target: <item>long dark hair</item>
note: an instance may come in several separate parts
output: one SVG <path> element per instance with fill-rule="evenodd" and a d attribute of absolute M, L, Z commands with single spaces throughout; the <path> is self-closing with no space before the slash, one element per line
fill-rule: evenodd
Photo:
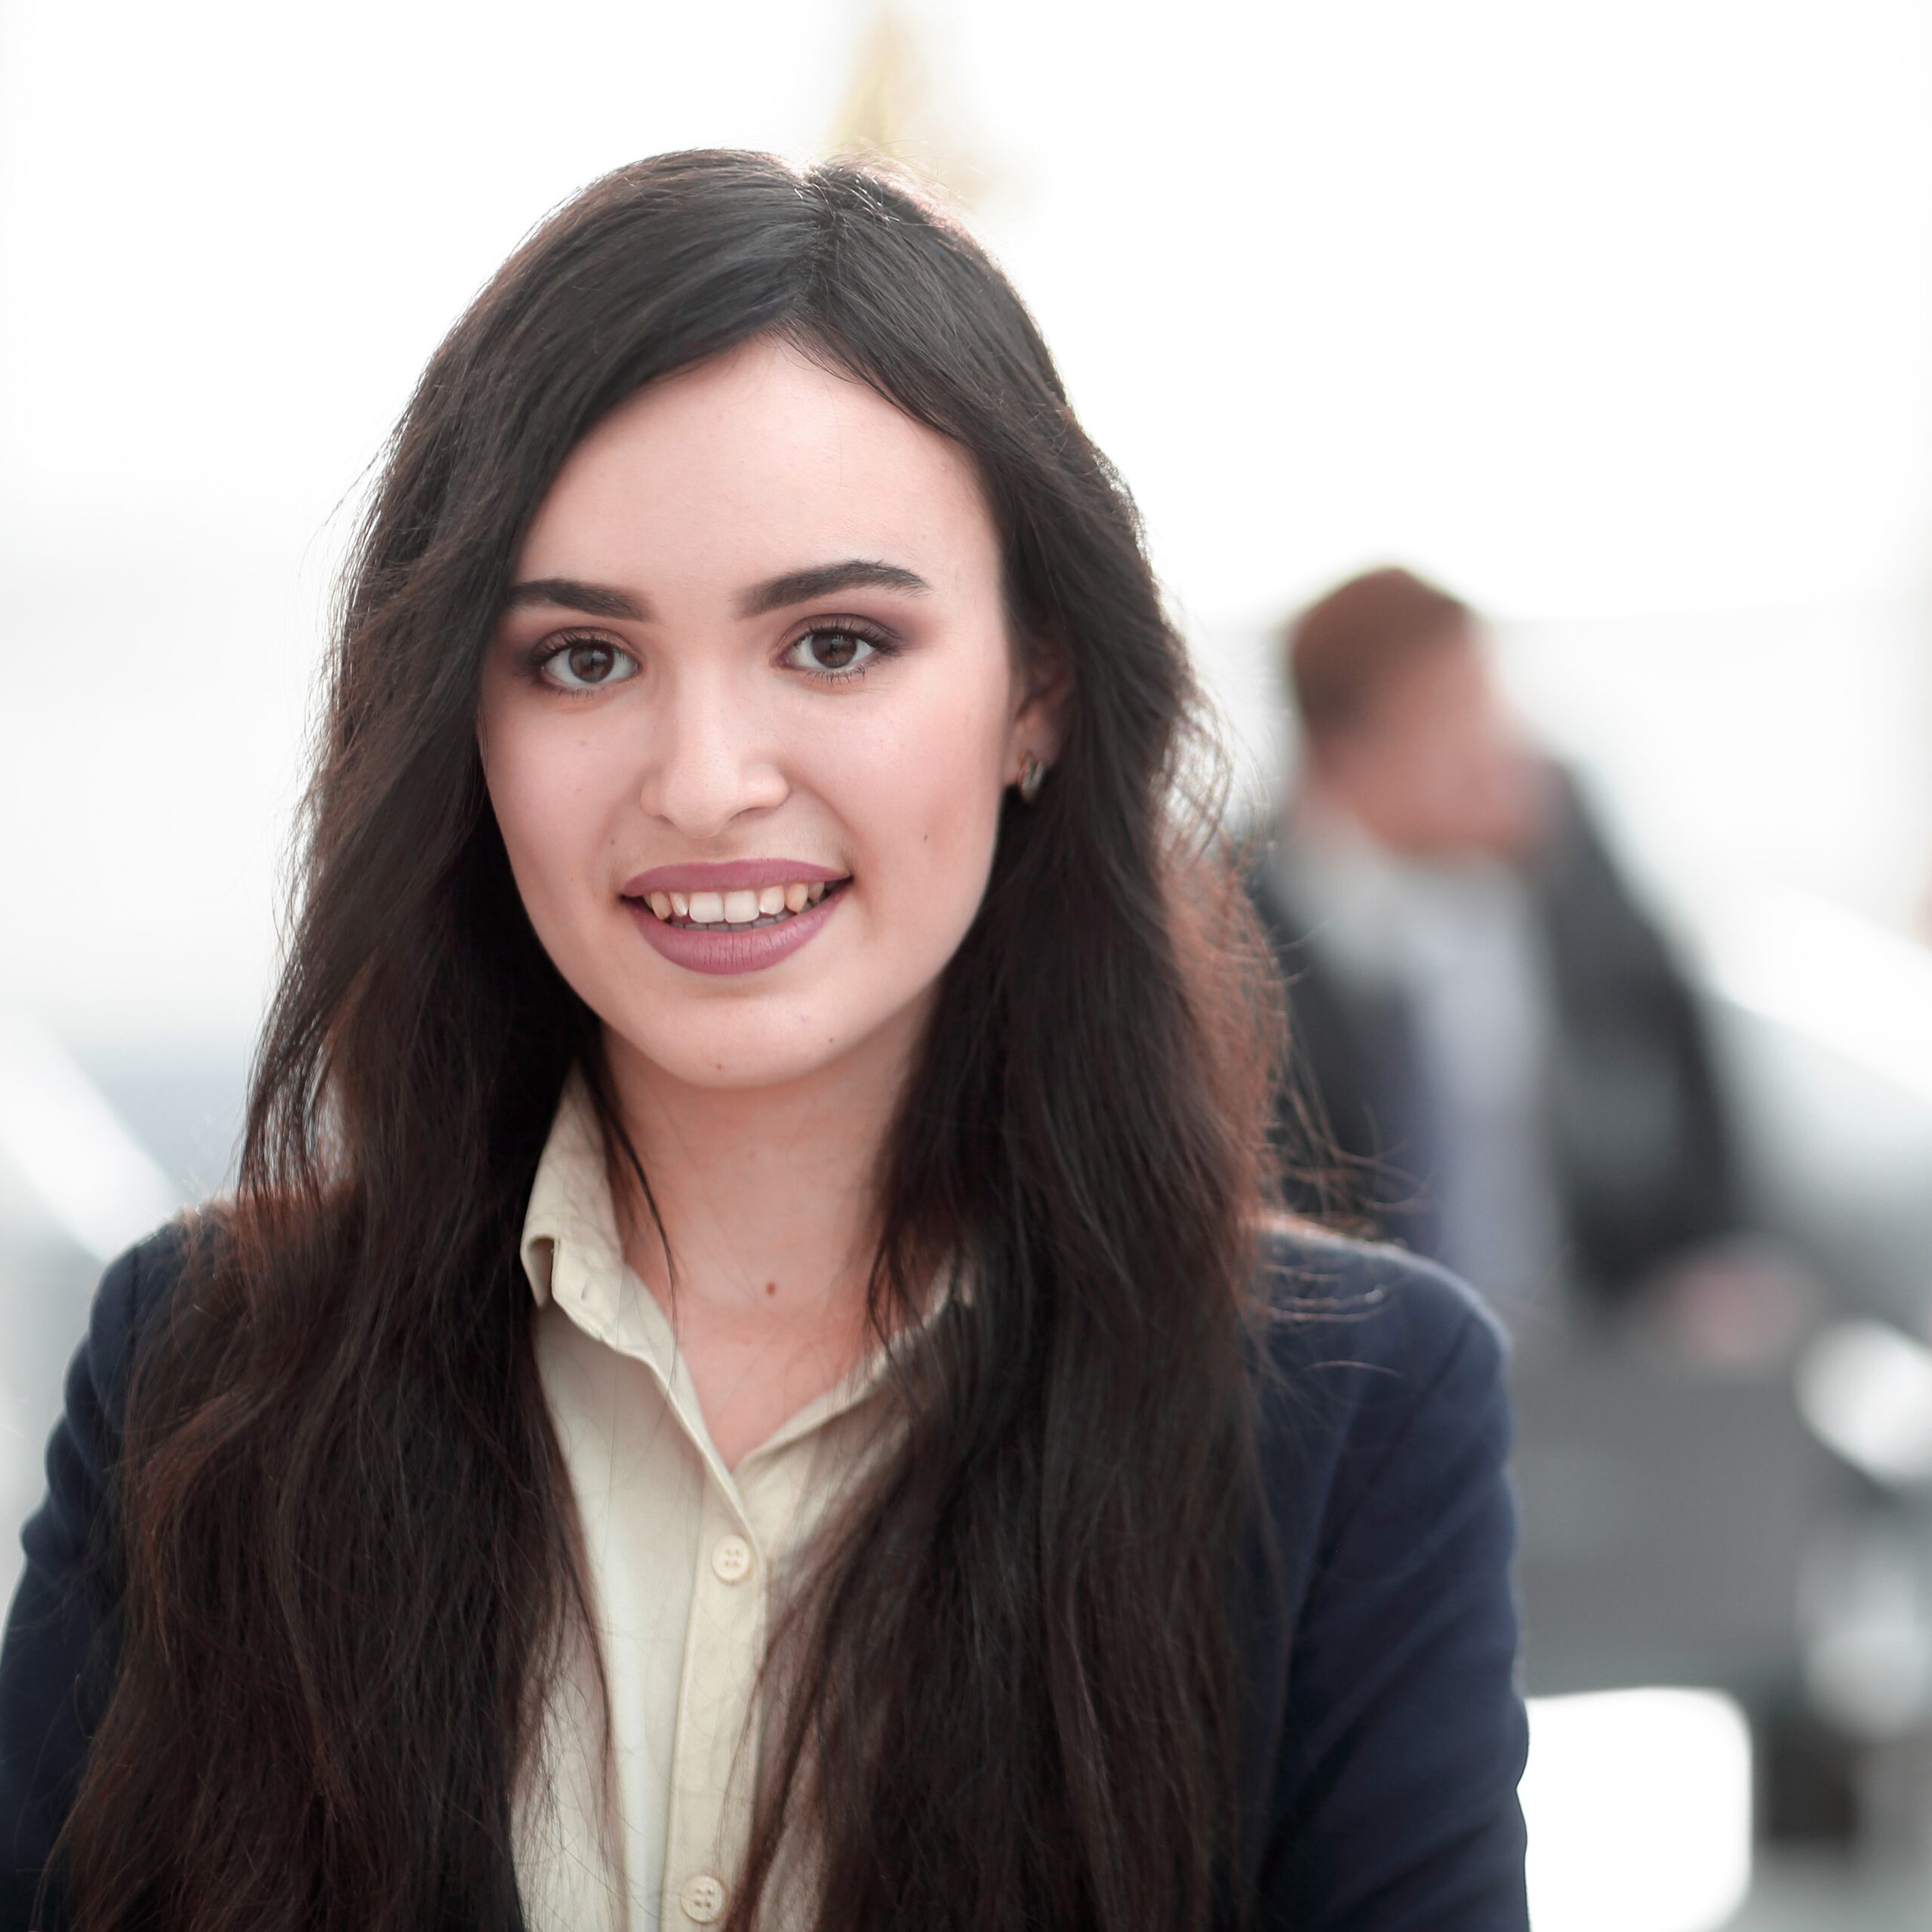
<path fill-rule="evenodd" d="M 560 1463 L 534 1366 L 517 1234 L 537 1158 L 568 1071 L 583 1068 L 617 1137 L 592 1017 L 549 964 L 521 912 L 481 783 L 473 728 L 479 666 L 525 528 L 568 451 L 640 386 L 755 337 L 778 334 L 857 377 L 971 455 L 998 526 L 1020 641 L 1062 654 L 1072 687 L 1064 751 L 1037 804 L 1008 803 L 986 899 L 946 980 L 886 1157 L 872 1318 L 893 1332 L 936 1256 L 966 1258 L 974 1287 L 904 1369 L 905 1435 L 829 1530 L 786 1633 L 785 1720 L 768 1740 L 749 1869 L 732 1910 L 748 1927 L 791 1832 L 807 1844 L 820 1931 L 1198 1928 L 1226 1893 L 1235 1829 L 1235 1673 L 1227 1604 L 1246 1509 L 1251 1432 L 1243 1343 L 1263 1187 L 1272 1022 L 1256 1002 L 1250 924 L 1195 805 L 1204 763 L 1187 656 L 1163 613 L 1127 493 L 1078 426 L 1031 318 L 983 253 L 917 193 L 866 169 L 712 152 L 655 158 L 595 183 L 521 247 L 438 349 L 398 429 L 346 582 L 288 961 L 257 1059 L 238 1193 L 194 1230 L 184 1284 L 144 1352 L 131 1396 L 121 1493 L 121 1664 L 64 1844 L 69 1894 L 83 1929 L 506 1927 L 518 1910 L 509 1825 L 561 1644 L 584 1607 Z"/>

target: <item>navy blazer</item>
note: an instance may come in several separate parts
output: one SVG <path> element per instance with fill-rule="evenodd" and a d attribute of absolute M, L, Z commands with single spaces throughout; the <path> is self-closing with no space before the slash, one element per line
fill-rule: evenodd
<path fill-rule="evenodd" d="M 1265 1517 L 1251 1543 L 1238 1611 L 1244 1678 L 1245 1866 L 1260 1932 L 1525 1932 L 1524 1832 L 1515 1792 L 1526 1752 L 1526 1721 L 1513 1677 L 1517 1629 L 1509 1576 L 1515 1521 L 1504 1472 L 1509 1430 L 1499 1331 L 1468 1291 L 1441 1271 L 1395 1251 L 1301 1233 L 1272 1239 L 1272 1316 L 1260 1401 Z M 26 1561 L 0 1651 L 0 1932 L 27 1932 L 35 1885 L 72 1798 L 112 1677 L 113 1606 L 85 1585 L 86 1556 L 112 1529 L 122 1407 L 135 1342 L 173 1291 L 180 1270 L 177 1241 L 163 1233 L 115 1263 L 101 1284 L 47 1454 L 48 1495 L 23 1532 Z"/>

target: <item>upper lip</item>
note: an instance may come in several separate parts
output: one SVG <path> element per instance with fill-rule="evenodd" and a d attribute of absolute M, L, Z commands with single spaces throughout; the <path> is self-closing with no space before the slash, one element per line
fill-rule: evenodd
<path fill-rule="evenodd" d="M 726 862 L 675 863 L 657 867 L 632 876 L 620 888 L 623 897 L 641 899 L 654 892 L 724 891 L 800 882 L 833 882 L 848 875 L 836 869 L 787 858 L 752 858 Z"/>

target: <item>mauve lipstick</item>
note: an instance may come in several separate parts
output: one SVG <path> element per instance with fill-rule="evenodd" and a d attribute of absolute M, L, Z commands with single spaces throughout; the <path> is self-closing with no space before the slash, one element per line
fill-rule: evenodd
<path fill-rule="evenodd" d="M 842 900 L 844 873 L 792 860 L 754 859 L 711 863 L 691 863 L 663 866 L 635 875 L 621 889 L 626 906 L 646 941 L 672 963 L 690 971 L 717 976 L 750 973 L 772 967 L 797 952 L 820 931 Z M 774 924 L 758 926 L 674 925 L 659 918 L 645 901 L 650 893 L 744 891 L 795 882 L 826 884 L 829 889 L 818 902 Z"/>
<path fill-rule="evenodd" d="M 724 891 L 796 882 L 830 884 L 847 875 L 836 869 L 796 860 L 755 858 L 718 863 L 688 863 L 662 866 L 641 873 L 626 881 L 620 890 L 626 898 L 644 898 L 654 891 Z"/>

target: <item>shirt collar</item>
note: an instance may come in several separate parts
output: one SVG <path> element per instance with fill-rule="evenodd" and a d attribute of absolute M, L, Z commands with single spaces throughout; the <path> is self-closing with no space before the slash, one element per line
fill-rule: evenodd
<path fill-rule="evenodd" d="M 554 1300 L 574 1316 L 589 1316 L 592 1326 L 606 1333 L 618 1318 L 626 1268 L 610 1186 L 605 1136 L 586 1084 L 580 1072 L 573 1070 L 566 1084 L 537 1170 L 523 1226 L 519 1253 L 531 1290 L 540 1306 Z"/>

